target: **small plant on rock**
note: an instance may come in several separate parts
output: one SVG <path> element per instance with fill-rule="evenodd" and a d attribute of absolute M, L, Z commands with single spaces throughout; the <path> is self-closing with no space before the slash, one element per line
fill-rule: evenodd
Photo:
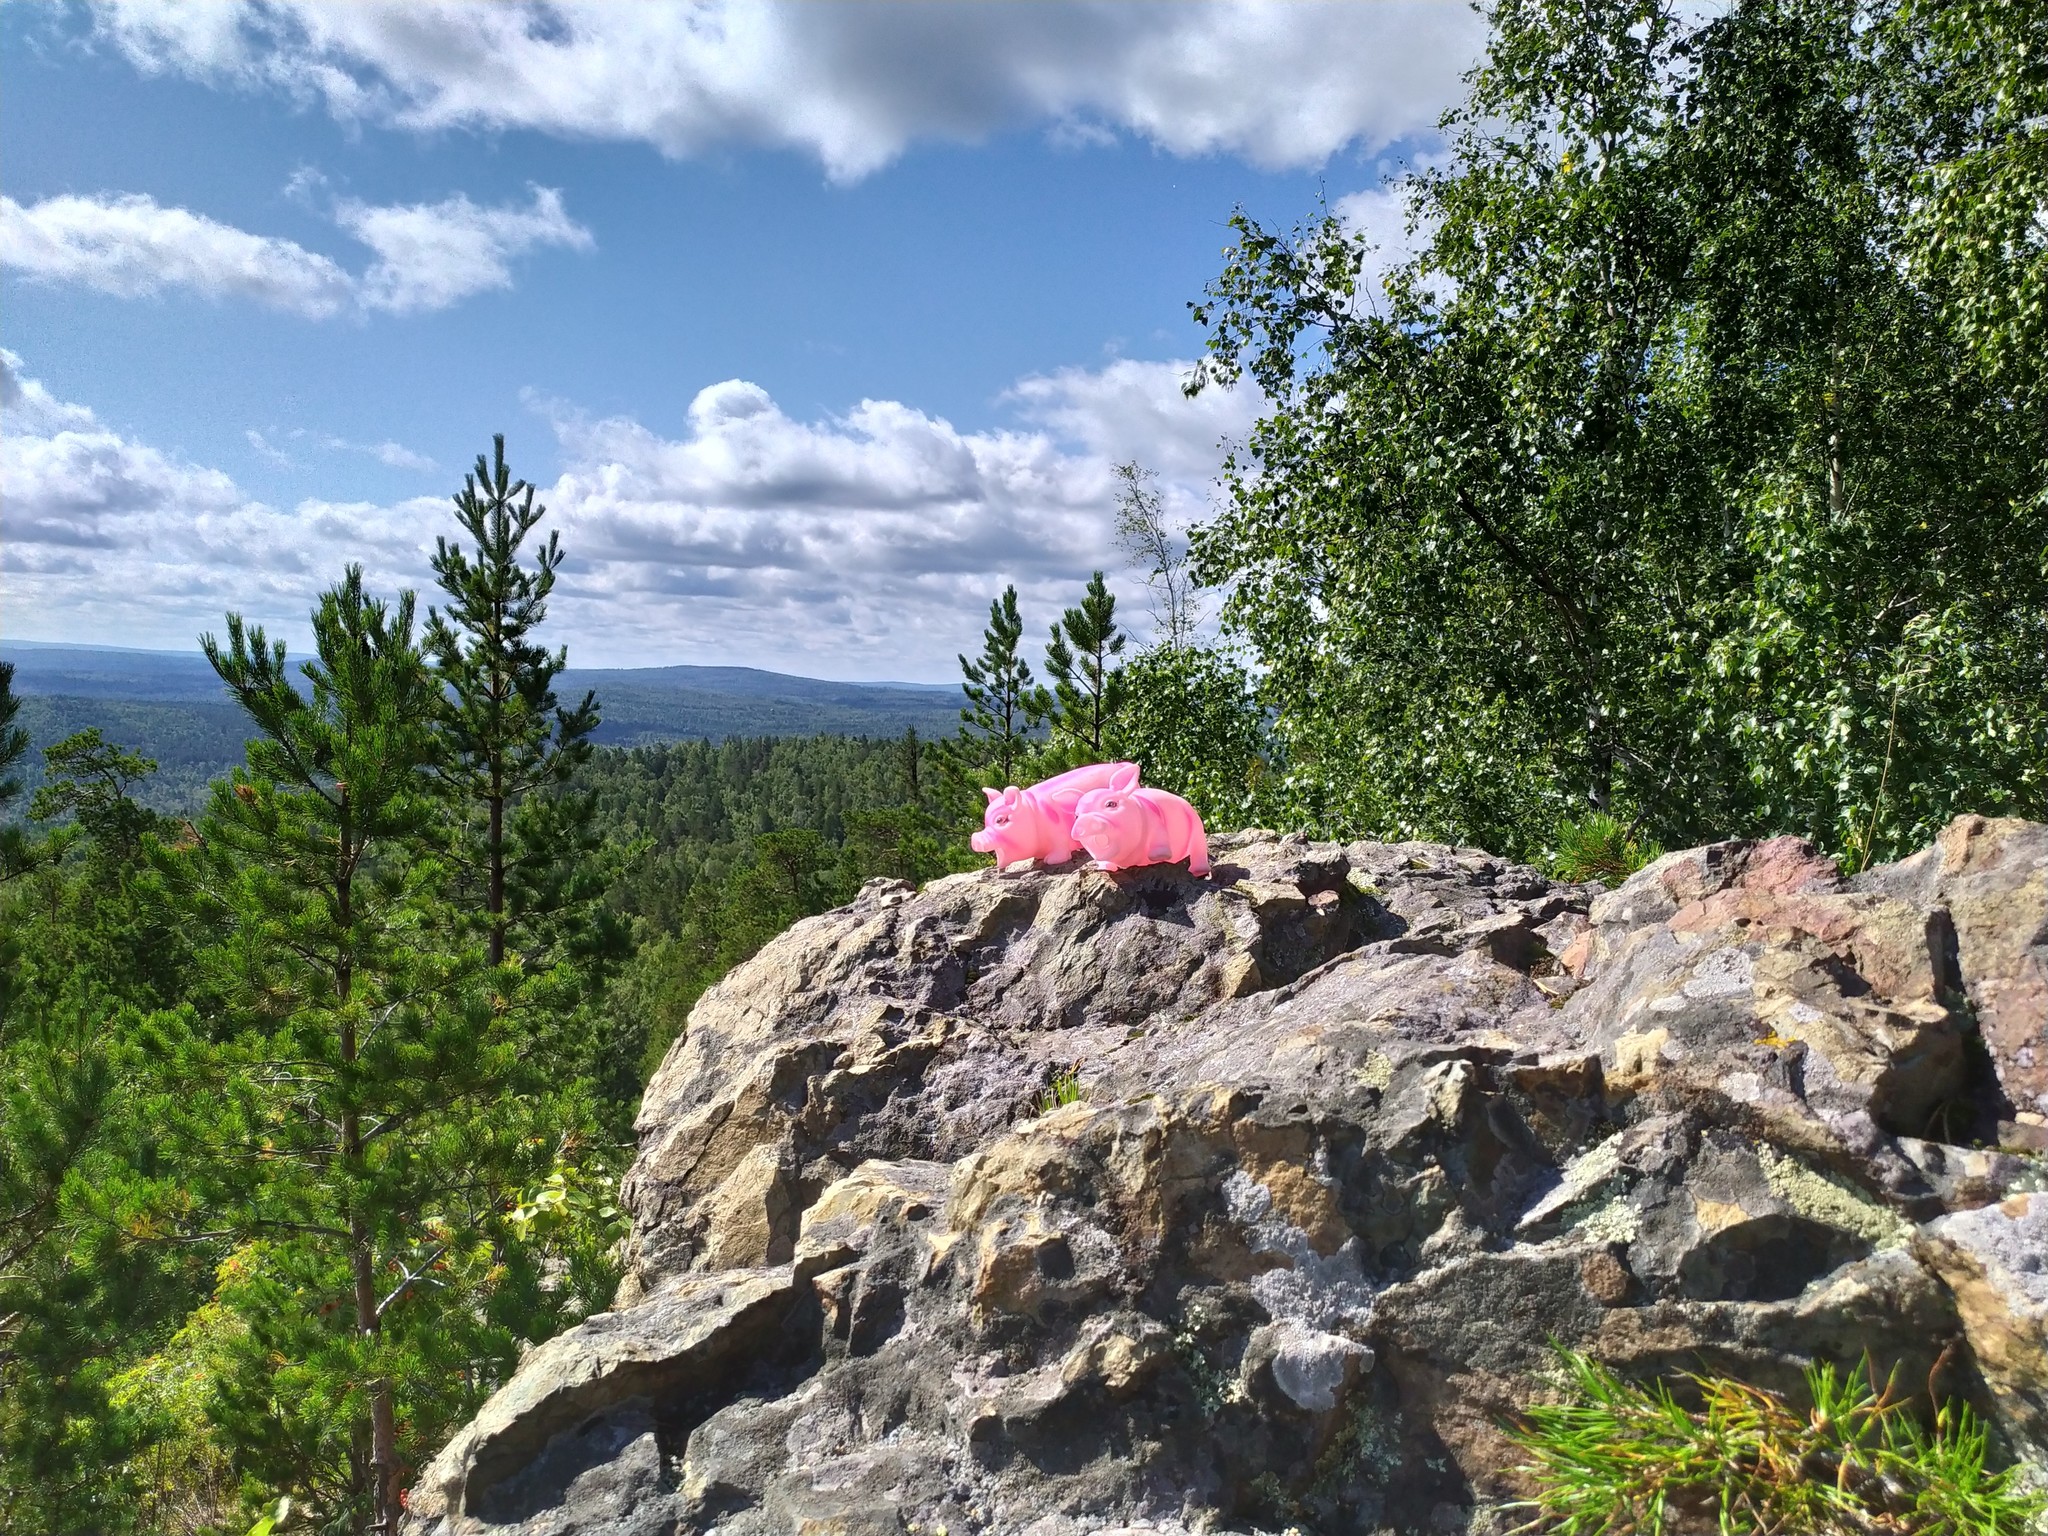
<path fill-rule="evenodd" d="M 1082 1062 L 1078 1060 L 1068 1066 L 1056 1068 L 1051 1079 L 1032 1101 L 1033 1114 L 1043 1115 L 1066 1105 L 1081 1101 L 1086 1097 L 1086 1091 L 1080 1080 Z"/>
<path fill-rule="evenodd" d="M 1579 820 L 1563 820 L 1558 826 L 1553 868 L 1560 878 L 1573 884 L 1596 880 L 1616 886 L 1665 852 L 1654 840 L 1639 835 L 1636 828 L 1605 812 L 1594 812 Z"/>
<path fill-rule="evenodd" d="M 1890 1381 L 1879 1391 L 1863 1366 L 1844 1374 L 1823 1363 L 1805 1373 L 1811 1408 L 1803 1413 L 1775 1393 L 1719 1376 L 1691 1376 L 1702 1400 L 1697 1410 L 1682 1406 L 1666 1386 L 1628 1384 L 1585 1355 L 1560 1349 L 1571 1400 L 1530 1409 L 1508 1433 L 1531 1457 L 1522 1470 L 1535 1483 L 1535 1496 L 1519 1506 L 1536 1514 L 1522 1529 L 1576 1536 L 1655 1536 L 1707 1530 L 1738 1536 L 2025 1536 L 2048 1508 L 2048 1498 L 2023 1490 L 2014 1473 L 1987 1467 L 1987 1432 L 1966 1405 L 1952 1399 L 1939 1408 L 1929 1429 Z"/>

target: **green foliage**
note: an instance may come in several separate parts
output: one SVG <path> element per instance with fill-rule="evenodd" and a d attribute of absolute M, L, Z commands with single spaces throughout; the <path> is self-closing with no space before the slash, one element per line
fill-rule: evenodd
<path fill-rule="evenodd" d="M 28 751 L 30 740 L 28 731 L 16 721 L 21 702 L 13 691 L 14 663 L 0 661 L 0 811 L 4 811 L 22 792 L 22 781 L 13 770 Z"/>
<path fill-rule="evenodd" d="M 2048 231 L 2039 212 L 2048 202 L 2048 24 L 2035 7 L 2007 0 L 1909 0 L 1886 15 L 1885 53 L 1900 64 L 1901 81 L 1882 102 L 1881 142 L 1891 152 L 1904 184 L 1908 238 L 1917 267 L 1958 331 L 1996 381 L 2038 408 L 2048 377 Z"/>
<path fill-rule="evenodd" d="M 1049 739 L 1042 767 L 1050 771 L 1106 760 L 1125 695 L 1122 669 L 1116 662 L 1128 642 L 1115 620 L 1115 598 L 1106 588 L 1102 570 L 1092 574 L 1080 606 L 1066 609 L 1061 620 L 1054 625 L 1046 650 L 1046 669 L 1054 683 L 1050 696 L 1039 705 L 1049 724 Z"/>
<path fill-rule="evenodd" d="M 505 962 L 509 934 L 531 965 L 544 966 L 562 945 L 590 957 L 616 958 L 623 936 L 593 922 L 601 889 L 591 857 L 597 846 L 589 800 L 568 790 L 573 773 L 590 755 L 600 713 L 593 693 L 569 709 L 558 704 L 552 684 L 567 664 L 566 650 L 548 651 L 529 637 L 542 622 L 563 555 L 554 532 L 538 547 L 531 570 L 519 564 L 522 545 L 545 514 L 530 483 L 510 478 L 502 434 L 494 438 L 494 459 L 480 457 L 455 500 L 456 518 L 475 545 L 473 552 L 439 538 L 432 565 L 449 607 L 432 611 L 425 639 L 441 685 L 441 752 L 437 762 L 462 821 L 450 845 L 460 868 L 479 885 L 491 965 Z"/>
<path fill-rule="evenodd" d="M 1580 819 L 1561 821 L 1556 834 L 1556 851 L 1551 863 L 1558 877 L 1569 882 L 1599 881 L 1616 886 L 1664 853 L 1656 843 L 1638 836 L 1634 827 L 1605 812 L 1593 812 Z"/>
<path fill-rule="evenodd" d="M 1989 1470 L 1986 1430 L 1960 1400 L 1943 1403 L 1928 1428 L 1890 1382 L 1878 1391 L 1861 1366 L 1844 1374 L 1826 1363 L 1807 1369 L 1809 1407 L 1802 1413 L 1776 1394 L 1721 1376 L 1689 1377 L 1700 1407 L 1688 1409 L 1663 1384 L 1636 1387 L 1584 1355 L 1560 1350 L 1569 1401 L 1530 1409 L 1509 1434 L 1531 1459 L 1523 1469 L 1535 1484 L 1533 1527 L 1573 1536 L 1628 1532 L 1651 1536 L 1712 1525 L 1729 1536 L 1797 1531 L 1823 1536 L 1889 1532 L 1904 1536 L 2024 1536 L 2048 1506 L 2048 1499 L 2021 1490 L 2014 1472 Z"/>
<path fill-rule="evenodd" d="M 140 1101 L 148 1067 L 138 1043 L 148 1013 L 177 991 L 189 948 L 180 930 L 138 897 L 133 845 L 124 833 L 136 824 L 138 807 L 116 794 L 92 820 L 101 834 L 42 838 L 33 869 L 0 889 L 0 1527 L 12 1532 L 124 1531 L 148 1525 L 157 1506 L 147 1468 L 162 1434 L 115 1390 L 120 1369 L 139 1344 L 172 1327 L 203 1291 L 209 1256 L 203 1243 L 168 1248 L 155 1240 L 165 1203 L 178 1198 L 156 1130 Z"/>
<path fill-rule="evenodd" d="M 1195 540 L 1204 579 L 1231 585 L 1225 622 L 1255 650 L 1286 764 L 1284 819 L 1331 833 L 1437 837 L 1533 854 L 1561 819 L 1631 803 L 1659 842 L 1795 830 L 1854 860 L 1918 847 L 1958 810 L 2041 815 L 2048 806 L 2048 427 L 2005 390 L 1946 291 L 1915 282 L 1912 176 L 1940 171 L 1914 144 L 1917 59 L 1899 45 L 1900 6 L 1820 0 L 1681 14 L 1651 0 L 1513 0 L 1494 9 L 1490 47 L 1465 103 L 1447 116 L 1448 162 L 1404 184 L 1422 252 L 1371 287 L 1361 243 L 1329 217 L 1287 238 L 1238 217 L 1238 242 L 1196 317 L 1210 328 L 1207 378 L 1252 377 L 1275 403 L 1229 471 L 1230 504 Z M 1965 74 L 1942 78 L 1954 104 L 1978 101 Z M 1923 13 L 1960 28 L 1962 8 L 1934 5 Z"/>
<path fill-rule="evenodd" d="M 1116 501 L 1116 528 L 1119 546 L 1143 578 L 1152 602 L 1155 644 L 1171 650 L 1191 643 L 1199 617 L 1188 543 L 1169 523 L 1155 473 L 1132 460 L 1112 466 L 1118 485 Z"/>
<path fill-rule="evenodd" d="M 1052 1068 L 1049 1080 L 1030 1102 L 1033 1114 L 1043 1115 L 1070 1104 L 1083 1101 L 1088 1095 L 1080 1077 L 1083 1062 L 1077 1060 L 1071 1064 Z"/>
<path fill-rule="evenodd" d="M 1034 686 L 1030 665 L 1018 654 L 1023 628 L 1014 584 L 992 603 L 981 656 L 974 660 L 959 656 L 968 707 L 961 711 L 961 729 L 950 742 L 942 764 L 962 792 L 984 783 L 1015 784 L 1037 749 L 1036 741 L 1048 704 L 1041 690 Z M 966 793 L 955 796 L 965 806 Z"/>
<path fill-rule="evenodd" d="M 1255 825 L 1270 802 L 1273 779 L 1265 717 L 1246 672 L 1225 652 L 1212 647 L 1157 647 L 1142 653 L 1122 670 L 1124 702 L 1112 741 L 1114 754 L 1140 763 L 1145 783 L 1182 795 L 1194 804 L 1211 830 Z"/>
<path fill-rule="evenodd" d="M 37 695 L 22 698 L 20 719 L 37 743 L 53 744 L 87 729 L 101 729 L 105 740 L 125 743 L 140 755 L 159 764 L 158 770 L 136 788 L 136 800 L 150 810 L 173 816 L 196 816 L 205 804 L 211 782 L 242 761 L 247 731 L 246 715 L 234 703 L 179 700 L 161 702 L 79 695 Z M 26 773 L 31 789 L 41 787 L 41 772 Z"/>
<path fill-rule="evenodd" d="M 308 691 L 295 685 L 282 648 L 230 615 L 228 644 L 205 641 L 207 656 L 262 734 L 249 745 L 249 766 L 216 788 L 196 847 L 154 855 L 165 896 L 196 916 L 211 937 L 197 958 L 212 1004 L 160 1015 L 151 1034 L 164 1089 L 148 1107 L 202 1216 L 238 1243 L 213 1296 L 241 1326 L 223 1334 L 208 1410 L 253 1494 L 291 1493 L 317 1522 L 352 1529 L 393 1517 L 400 1481 L 515 1363 L 521 1339 L 543 1337 L 592 1303 L 543 1286 L 543 1257 L 508 1239 L 505 1211 L 545 1172 L 547 1149 L 587 1117 L 574 1085 L 548 1067 L 563 1058 L 538 995 L 515 965 L 494 966 L 445 898 L 450 882 L 438 858 L 438 681 L 413 638 L 410 594 L 391 606 L 367 596 L 353 567 L 314 612 L 315 658 L 298 669 Z"/>
<path fill-rule="evenodd" d="M 919 882 L 981 863 L 954 829 L 960 818 L 947 775 L 933 771 L 938 749 L 912 734 L 889 742 L 840 737 L 731 739 L 721 744 L 686 742 L 601 753 L 579 773 L 578 784 L 596 797 L 598 819 L 618 842 L 636 851 L 618 866 L 609 900 L 636 933 L 637 948 L 607 995 L 616 1030 L 603 1080 L 607 1090 L 630 1103 L 682 1028 L 698 997 L 730 968 L 797 919 L 851 899 L 865 879 L 885 877 Z"/>
<path fill-rule="evenodd" d="M 45 749 L 46 781 L 34 794 L 29 815 L 40 822 L 72 816 L 102 854 L 132 863 L 141 855 L 143 836 L 165 830 L 165 819 L 140 805 L 131 793 L 158 770 L 155 761 L 105 742 L 98 728 L 92 726 Z"/>
<path fill-rule="evenodd" d="M 13 690 L 14 665 L 9 662 L 0 662 L 0 816 L 4 816 L 22 793 L 22 779 L 14 770 L 29 748 L 31 739 L 27 729 L 15 722 L 22 703 Z M 0 826 L 0 881 L 23 872 L 34 863 L 35 852 L 25 833 L 18 826 Z"/>

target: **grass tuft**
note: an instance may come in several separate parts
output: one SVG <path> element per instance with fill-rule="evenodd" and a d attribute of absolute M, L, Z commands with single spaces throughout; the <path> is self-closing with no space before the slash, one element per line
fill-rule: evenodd
<path fill-rule="evenodd" d="M 2026 1536 L 2048 1511 L 2048 1497 L 2021 1488 L 2014 1471 L 1989 1469 L 1987 1430 L 1964 1403 L 1949 1400 L 1926 1427 L 1890 1379 L 1880 1392 L 1862 1365 L 1844 1374 L 1825 1364 L 1805 1373 L 1810 1408 L 1802 1412 L 1775 1394 L 1726 1377 L 1691 1376 L 1702 1400 L 1697 1410 L 1682 1406 L 1663 1383 L 1639 1388 L 1580 1353 L 1559 1350 L 1570 1401 L 1528 1410 L 1508 1432 L 1531 1459 L 1522 1467 L 1538 1491 L 1519 1506 L 1535 1515 L 1522 1529 L 1566 1536 L 1674 1536 L 1695 1531 L 1744 1536 Z"/>
<path fill-rule="evenodd" d="M 1080 1080 L 1080 1073 L 1083 1063 L 1078 1060 L 1068 1066 L 1056 1068 L 1050 1080 L 1033 1101 L 1033 1113 L 1042 1115 L 1066 1105 L 1080 1101 L 1086 1097 L 1086 1091 Z"/>

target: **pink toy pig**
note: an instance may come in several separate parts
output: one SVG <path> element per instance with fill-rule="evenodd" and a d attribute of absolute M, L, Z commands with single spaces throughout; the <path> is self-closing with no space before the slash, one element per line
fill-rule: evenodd
<path fill-rule="evenodd" d="M 1112 870 L 1188 859 L 1191 874 L 1201 876 L 1209 872 L 1205 832 L 1199 814 L 1188 801 L 1165 791 L 1137 786 L 1138 768 L 1122 764 L 1107 785 L 1082 795 L 1074 821 L 1074 837 L 1103 868 Z"/>
<path fill-rule="evenodd" d="M 1134 780 L 1138 769 L 1131 763 L 1085 765 L 1027 788 L 983 789 L 988 800 L 983 829 L 969 840 L 975 851 L 994 853 L 998 870 L 1034 857 L 1045 863 L 1060 863 L 1072 858 L 1077 846 L 1072 830 L 1076 807 L 1084 792 L 1108 786 L 1119 772 L 1128 769 Z"/>

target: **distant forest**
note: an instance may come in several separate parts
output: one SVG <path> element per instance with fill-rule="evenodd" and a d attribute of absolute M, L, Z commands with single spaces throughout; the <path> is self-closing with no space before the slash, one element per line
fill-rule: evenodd
<path fill-rule="evenodd" d="M 20 768 L 29 795 L 42 783 L 42 749 L 90 726 L 157 763 L 157 770 L 134 791 L 141 804 L 166 813 L 189 814 L 203 806 L 207 784 L 241 762 L 250 731 L 246 713 L 233 703 L 195 645 L 189 654 L 0 643 L 0 656 L 15 664 L 20 725 L 29 732 L 32 749 Z M 593 741 L 611 747 L 690 739 L 720 741 L 734 735 L 894 735 L 909 727 L 928 737 L 946 734 L 957 724 L 959 695 L 944 688 L 835 683 L 739 668 L 653 667 L 569 670 L 560 685 L 564 693 L 596 689 L 604 707 Z M 11 809 L 17 819 L 26 808 L 25 800 Z"/>

